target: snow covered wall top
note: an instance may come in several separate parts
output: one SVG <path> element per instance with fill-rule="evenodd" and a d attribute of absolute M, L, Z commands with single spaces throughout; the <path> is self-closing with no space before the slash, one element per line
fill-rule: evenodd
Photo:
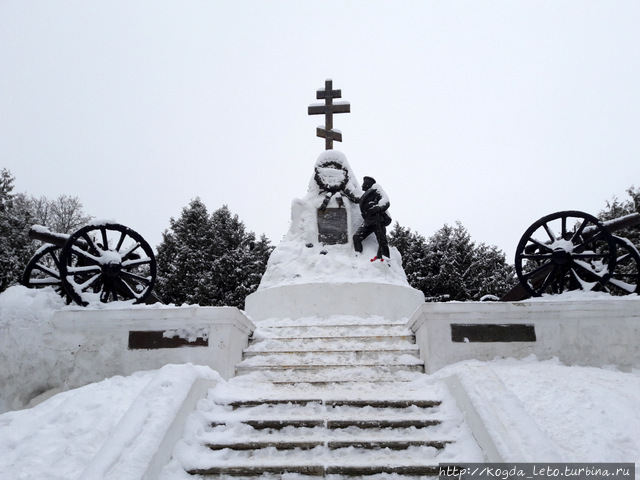
<path fill-rule="evenodd" d="M 363 192 L 344 154 L 335 150 L 327 150 L 320 154 L 314 166 L 314 174 L 310 180 L 307 193 L 303 198 L 297 198 L 292 201 L 290 230 L 273 252 L 258 290 L 278 286 L 314 283 L 384 283 L 405 286 L 409 286 L 403 269 L 401 256 L 397 249 L 391 247 L 391 258 L 389 262 L 369 261 L 376 255 L 377 243 L 373 234 L 365 240 L 363 253 L 359 255 L 354 251 L 352 237 L 362 221 L 359 205 L 349 198 L 350 194 L 359 197 Z M 317 211 L 324 203 L 327 208 L 345 208 L 347 215 L 348 239 L 347 244 L 323 245 L 318 239 Z"/>

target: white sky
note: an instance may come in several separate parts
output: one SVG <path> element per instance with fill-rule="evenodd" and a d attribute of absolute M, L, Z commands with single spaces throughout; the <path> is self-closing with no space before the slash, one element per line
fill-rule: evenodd
<path fill-rule="evenodd" d="M 276 245 L 288 229 L 291 199 L 304 196 L 317 155 L 324 149 L 324 141 L 314 135 L 324 117 L 306 115 L 325 79 L 332 78 L 353 112 L 334 116 L 334 126 L 343 132 L 343 142 L 334 145 L 346 155 L 360 182 L 363 175 L 375 176 L 390 196 L 393 219 L 428 237 L 445 224 L 460 220 L 475 241 L 499 246 L 511 261 L 520 236 L 538 217 L 560 210 L 576 209 L 596 214 L 613 195 L 626 199 L 625 189 L 640 182 L 640 2 L 634 1 L 364 1 L 94 1 L 0 0 L 0 167 L 8 167 L 16 178 L 16 191 L 53 198 L 63 193 L 80 197 L 88 214 L 129 225 L 156 247 L 169 223 L 197 195 L 213 211 L 226 203 L 251 231 L 266 234 Z"/>

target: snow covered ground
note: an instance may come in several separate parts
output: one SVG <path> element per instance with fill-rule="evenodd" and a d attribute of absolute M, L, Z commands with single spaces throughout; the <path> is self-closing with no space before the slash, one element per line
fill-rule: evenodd
<path fill-rule="evenodd" d="M 496 372 L 515 394 L 546 435 L 554 442 L 563 461 L 572 462 L 635 462 L 637 471 L 640 465 L 640 372 L 624 373 L 605 369 L 563 366 L 553 361 L 541 362 L 531 358 L 523 361 L 499 360 L 484 363 Z M 0 479 L 73 479 L 79 476 L 144 389 L 159 372 L 141 372 L 128 377 L 117 377 L 59 394 L 30 409 L 8 412 L 0 416 Z M 447 368 L 436 376 L 464 370 L 477 362 L 464 362 Z M 161 404 L 151 412 L 140 412 L 143 417 L 165 415 Z M 178 377 L 196 368 L 187 365 L 178 367 L 174 372 Z M 246 378 L 238 377 L 229 383 L 243 382 L 243 388 L 247 389 Z M 477 460 L 477 452 L 470 451 L 469 460 Z M 395 392 L 380 392 L 380 397 L 393 396 Z M 121 472 L 123 480 L 127 478 L 127 472 Z M 256 388 L 263 388 L 263 383 L 256 383 Z"/>
<path fill-rule="evenodd" d="M 171 395 L 179 397 L 191 384 L 183 379 L 200 377 L 224 384 L 224 380 L 207 367 L 180 365 L 149 372 L 140 372 L 127 377 L 116 377 L 55 395 L 32 408 L 9 411 L 0 416 L 0 479 L 77 479 L 95 455 L 101 451 L 107 439 L 113 438 L 126 423 L 127 434 L 148 445 L 157 444 L 157 438 L 139 438 L 158 434 L 144 427 L 144 421 L 128 422 L 128 418 L 142 419 L 171 416 L 176 405 L 150 393 L 161 387 L 170 389 Z M 429 382 L 457 373 L 471 372 L 479 366 L 488 368 L 498 376 L 553 444 L 558 455 L 566 462 L 634 462 L 640 471 L 640 368 L 626 374 L 613 368 L 598 368 L 561 365 L 557 360 L 540 361 L 533 357 L 522 360 L 504 359 L 488 362 L 468 361 L 449 366 L 423 379 Z M 0 295 L 0 337 L 2 362 L 30 362 L 32 376 L 46 376 L 55 369 L 55 352 L 46 347 L 47 338 L 55 334 L 47 323 L 52 311 L 63 306 L 50 291 L 28 291 L 15 287 Z M 1 389 L 16 387 L 15 383 L 34 384 L 30 378 L 5 378 Z M 241 382 L 243 389 L 252 388 L 247 377 L 238 377 L 228 381 L 229 387 Z M 121 471 L 120 479 L 136 478 L 137 472 Z M 380 396 L 392 397 L 394 392 L 381 392 Z M 470 458 L 476 459 L 476 452 L 469 451 Z M 32 342 L 35 337 L 40 338 L 35 348 Z M 264 388 L 264 384 L 257 382 L 254 388 Z"/>

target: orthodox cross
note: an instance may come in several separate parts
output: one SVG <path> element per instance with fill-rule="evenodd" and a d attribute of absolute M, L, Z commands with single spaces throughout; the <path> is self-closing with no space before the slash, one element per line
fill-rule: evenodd
<path fill-rule="evenodd" d="M 341 98 L 341 90 L 332 90 L 332 79 L 326 80 L 324 89 L 318 89 L 316 93 L 316 98 L 325 100 L 325 104 L 313 104 L 308 107 L 308 115 L 325 114 L 325 126 L 317 128 L 316 132 L 318 137 L 325 138 L 325 149 L 329 150 L 333 148 L 333 140 L 342 142 L 342 135 L 340 131 L 333 129 L 333 113 L 350 113 L 350 104 L 347 102 L 339 102 L 333 103 L 333 98 Z"/>

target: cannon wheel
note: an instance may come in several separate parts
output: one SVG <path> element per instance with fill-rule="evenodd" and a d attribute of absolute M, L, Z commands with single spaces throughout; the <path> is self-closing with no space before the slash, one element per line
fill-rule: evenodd
<path fill-rule="evenodd" d="M 117 224 L 87 225 L 71 235 L 62 250 L 60 258 L 60 268 L 61 280 L 69 296 L 77 303 L 84 306 L 99 301 L 103 303 L 120 300 L 134 300 L 134 303 L 142 303 L 150 295 L 156 279 L 156 261 L 151 247 L 138 233 L 125 226 Z"/>
<path fill-rule="evenodd" d="M 45 244 L 38 249 L 27 265 L 23 274 L 22 281 L 23 285 L 30 288 L 43 288 L 49 286 L 53 287 L 55 291 L 70 303 L 70 299 L 67 294 L 62 282 L 60 274 L 60 255 L 61 247 L 50 244 Z"/>
<path fill-rule="evenodd" d="M 548 215 L 540 219 L 529 227 L 520 240 L 516 252 L 515 264 L 516 272 L 522 286 L 533 296 L 540 296 L 544 294 L 558 294 L 570 290 L 590 290 L 603 291 L 612 275 L 616 265 L 616 251 L 614 238 L 606 227 L 594 216 L 578 211 L 564 211 Z"/>
<path fill-rule="evenodd" d="M 640 254 L 631 241 L 623 237 L 613 236 L 617 251 L 616 266 L 607 286 L 605 290 L 614 295 L 625 295 L 639 292 L 640 280 Z"/>

